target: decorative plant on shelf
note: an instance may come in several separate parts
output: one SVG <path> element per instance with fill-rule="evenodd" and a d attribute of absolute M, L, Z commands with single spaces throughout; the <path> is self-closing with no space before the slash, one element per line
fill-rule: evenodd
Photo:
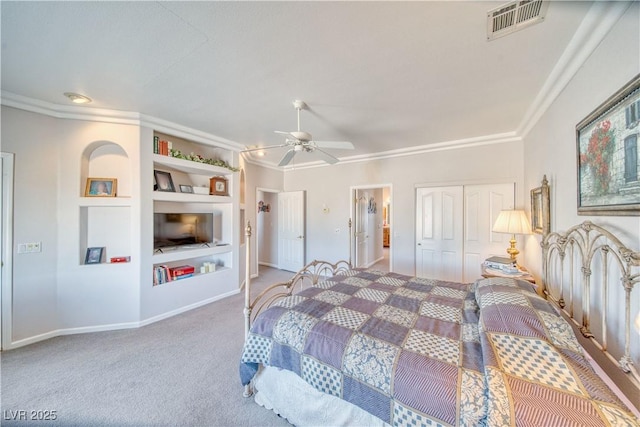
<path fill-rule="evenodd" d="M 581 165 L 590 167 L 593 179 L 593 193 L 596 195 L 602 195 L 607 193 L 609 189 L 610 179 L 610 166 L 613 155 L 615 144 L 615 136 L 609 120 L 605 120 L 597 125 L 592 132 L 588 142 L 586 152 L 580 154 L 580 161 Z"/>
<path fill-rule="evenodd" d="M 215 166 L 223 167 L 230 170 L 236 172 L 240 170 L 230 165 L 226 161 L 219 159 L 213 159 L 205 158 L 197 154 L 192 153 L 188 154 L 183 154 L 180 150 L 174 149 L 170 149 L 168 154 L 172 157 L 192 161 Z"/>

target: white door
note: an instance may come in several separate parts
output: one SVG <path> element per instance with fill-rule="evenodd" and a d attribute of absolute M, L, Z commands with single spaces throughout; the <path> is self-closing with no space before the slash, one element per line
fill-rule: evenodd
<path fill-rule="evenodd" d="M 356 190 L 356 211 L 354 229 L 356 255 L 355 258 L 356 260 L 355 267 L 367 267 L 369 262 L 368 247 L 369 236 L 368 235 L 368 198 L 366 193 Z"/>
<path fill-rule="evenodd" d="M 506 183 L 504 184 L 472 185 L 464 187 L 464 247 L 464 282 L 471 282 L 481 277 L 481 263 L 487 258 L 494 255 L 507 256 L 506 249 L 509 245 L 510 236 L 505 234 L 492 232 L 493 225 L 500 211 L 504 209 L 513 209 L 515 183 Z"/>
<path fill-rule="evenodd" d="M 434 279 L 462 282 L 463 250 L 463 186 L 449 186 L 447 187 L 417 188 L 416 213 L 416 276 L 421 277 L 426 277 Z"/>
<path fill-rule="evenodd" d="M 278 264 L 280 269 L 295 272 L 299 271 L 305 264 L 305 191 L 295 191 L 293 192 L 284 192 L 278 193 Z"/>

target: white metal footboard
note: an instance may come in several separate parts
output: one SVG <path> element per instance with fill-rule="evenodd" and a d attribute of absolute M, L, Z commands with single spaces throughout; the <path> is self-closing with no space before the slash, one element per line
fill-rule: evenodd
<path fill-rule="evenodd" d="M 246 236 L 246 258 L 244 314 L 245 318 L 245 340 L 248 337 L 252 320 L 264 309 L 269 307 L 275 302 L 292 294 L 308 287 L 317 285 L 319 281 L 340 274 L 345 274 L 352 269 L 351 258 L 347 261 L 343 260 L 333 263 L 325 261 L 314 260 L 306 265 L 289 280 L 285 282 L 276 283 L 267 287 L 252 300 L 251 298 L 250 247 L 250 238 L 252 233 L 252 229 L 249 222 L 245 230 Z M 243 395 L 248 398 L 252 393 L 250 384 L 245 387 Z M 349 253 L 351 257 L 351 220 L 349 220 Z"/>
<path fill-rule="evenodd" d="M 639 335 L 632 331 L 632 308 L 637 311 L 640 306 L 638 297 L 633 294 L 634 287 L 640 280 L 640 274 L 635 271 L 640 264 L 640 253 L 630 250 L 615 236 L 607 230 L 589 221 L 585 221 L 563 233 L 553 232 L 546 235 L 541 244 L 543 251 L 543 290 L 548 299 L 557 304 L 563 311 L 579 328 L 583 336 L 590 340 L 630 378 L 631 382 L 636 388 L 640 388 L 640 377 L 634 363 L 639 357 Z M 632 350 L 632 341 L 635 346 Z"/>

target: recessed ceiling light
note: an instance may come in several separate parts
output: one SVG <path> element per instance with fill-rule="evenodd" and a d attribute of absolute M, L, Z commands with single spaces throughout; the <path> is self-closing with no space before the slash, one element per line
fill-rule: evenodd
<path fill-rule="evenodd" d="M 74 103 L 79 104 L 83 104 L 90 103 L 92 100 L 88 97 L 80 94 L 69 92 L 64 93 L 64 95 L 68 98 Z"/>

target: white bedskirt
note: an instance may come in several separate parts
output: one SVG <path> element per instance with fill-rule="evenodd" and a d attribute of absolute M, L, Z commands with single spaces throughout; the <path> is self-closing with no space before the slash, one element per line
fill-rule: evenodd
<path fill-rule="evenodd" d="M 253 380 L 253 385 L 255 393 L 255 402 L 268 409 L 272 410 L 292 424 L 299 427 L 336 426 L 371 426 L 390 427 L 387 423 L 354 405 L 336 397 L 318 391 L 309 384 L 292 372 L 272 367 L 262 367 Z"/>

